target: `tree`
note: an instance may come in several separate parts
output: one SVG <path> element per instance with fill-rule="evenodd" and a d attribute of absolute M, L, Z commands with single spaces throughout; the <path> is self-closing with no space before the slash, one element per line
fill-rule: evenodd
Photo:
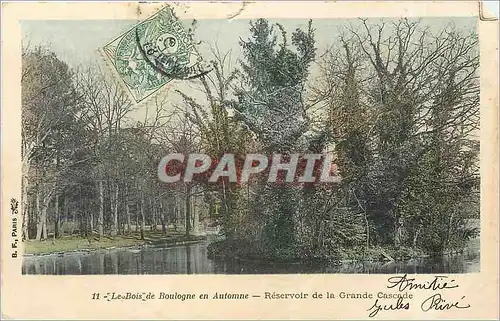
<path fill-rule="evenodd" d="M 200 137 L 200 149 L 216 162 L 226 153 L 234 154 L 237 162 L 243 160 L 252 141 L 251 133 L 244 124 L 233 116 L 231 112 L 231 100 L 235 94 L 235 83 L 238 73 L 238 69 L 232 69 L 231 52 L 221 54 L 217 46 L 211 47 L 213 56 L 211 63 L 212 72 L 199 78 L 198 84 L 205 96 L 206 100 L 199 102 L 183 92 L 179 92 L 187 107 L 187 120 L 193 124 Z M 211 195 L 208 199 L 215 197 L 220 200 L 222 216 L 222 231 L 226 237 L 233 238 L 237 229 L 236 224 L 237 219 L 242 213 L 246 207 L 242 207 L 241 203 L 249 201 L 241 198 L 237 190 L 237 183 L 231 182 L 225 178 L 220 178 L 217 185 L 209 184 L 203 184 L 207 181 L 200 180 L 204 190 Z M 208 201 L 213 202 L 213 199 Z"/>
<path fill-rule="evenodd" d="M 362 211 L 366 219 L 368 244 L 386 244 L 416 246 L 423 240 L 424 231 L 433 234 L 427 236 L 437 240 L 422 245 L 432 252 L 442 253 L 451 243 L 447 241 L 451 235 L 474 235 L 464 224 L 465 216 L 470 217 L 470 211 L 464 210 L 462 199 L 466 196 L 468 208 L 477 183 L 477 144 L 471 135 L 477 128 L 479 99 L 477 39 L 476 35 L 465 35 L 449 27 L 435 35 L 415 21 L 404 19 L 389 24 L 368 25 L 367 20 L 361 20 L 357 28 L 351 25 L 340 38 L 341 49 L 331 53 L 323 64 L 323 85 L 316 85 L 316 100 L 323 102 L 329 111 L 329 119 L 334 122 L 332 137 L 336 146 L 339 168 L 344 180 L 344 186 L 349 192 L 344 196 L 351 199 L 351 212 Z"/>
<path fill-rule="evenodd" d="M 93 138 L 93 157 L 95 164 L 94 172 L 96 184 L 99 195 L 99 213 L 97 222 L 99 238 L 104 235 L 105 188 L 104 184 L 106 179 L 111 180 L 109 187 L 110 202 L 116 204 L 112 213 L 112 235 L 116 236 L 118 229 L 118 206 L 119 186 L 118 182 L 121 173 L 116 171 L 119 167 L 116 162 L 116 158 L 120 152 L 120 147 L 118 139 L 120 130 L 123 122 L 127 114 L 132 108 L 132 104 L 127 95 L 119 83 L 113 80 L 111 81 L 106 79 L 103 73 L 99 68 L 95 69 L 90 68 L 83 73 L 79 79 L 79 87 L 83 97 L 84 111 L 81 115 L 86 118 L 86 123 L 90 131 Z"/>
<path fill-rule="evenodd" d="M 263 151 L 269 154 L 278 153 L 286 155 L 292 152 L 303 151 L 309 147 L 310 140 L 305 134 L 309 128 L 310 123 L 306 112 L 307 108 L 302 98 L 305 91 L 305 84 L 309 71 L 309 67 L 315 56 L 314 30 L 310 21 L 306 31 L 296 29 L 291 36 L 293 48 L 289 46 L 285 28 L 278 24 L 272 26 L 264 18 L 250 23 L 250 39 L 240 41 L 244 58 L 241 63 L 240 80 L 242 84 L 236 93 L 237 99 L 233 104 L 237 118 L 241 121 L 254 133 Z M 294 245 L 295 233 L 294 219 L 297 214 L 297 204 L 299 204 L 298 187 L 288 186 L 273 186 L 260 181 L 256 192 L 257 198 L 253 203 L 259 213 L 255 218 L 263 223 L 264 240 L 259 240 L 276 252 Z M 276 27 L 283 41 L 279 45 L 274 31 Z M 262 233 L 256 233 L 259 237 Z"/>
<path fill-rule="evenodd" d="M 47 239 L 47 209 L 51 201 L 55 197 L 57 202 L 60 193 L 63 188 L 64 173 L 68 171 L 74 162 L 79 162 L 78 157 L 79 149 L 75 149 L 73 144 L 79 137 L 72 137 L 70 133 L 74 132 L 80 132 L 75 114 L 79 112 L 79 97 L 73 84 L 73 74 L 65 63 L 58 59 L 55 54 L 41 47 L 30 50 L 24 49 L 22 59 L 22 150 L 23 172 L 23 206 L 24 210 L 23 237 L 29 238 L 30 215 L 28 214 L 29 192 L 34 183 L 34 190 L 36 206 L 36 239 Z M 56 213 L 60 205 L 56 202 Z"/>

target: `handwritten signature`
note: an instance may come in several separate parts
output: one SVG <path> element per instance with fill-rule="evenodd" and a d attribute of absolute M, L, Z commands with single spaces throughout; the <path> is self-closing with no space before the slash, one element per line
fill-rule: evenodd
<path fill-rule="evenodd" d="M 459 287 L 459 285 L 455 283 L 455 280 L 447 277 L 449 276 L 435 276 L 431 281 L 417 282 L 415 278 L 411 278 L 406 274 L 402 276 L 394 276 L 389 278 L 387 288 L 392 289 L 396 289 L 400 292 L 414 290 L 421 290 L 440 291 Z M 420 307 L 423 312 L 427 312 L 432 310 L 439 311 L 454 309 L 465 309 L 470 308 L 470 304 L 463 302 L 466 296 L 463 296 L 458 300 L 445 299 L 443 293 L 434 293 L 422 302 Z M 404 301 L 404 299 L 400 297 L 396 302 L 386 303 L 377 298 L 372 306 L 366 311 L 369 311 L 369 317 L 373 317 L 382 311 L 409 310 L 410 308 L 410 303 Z"/>
<path fill-rule="evenodd" d="M 373 317 L 377 315 L 380 311 L 384 310 L 385 311 L 391 311 L 404 309 L 405 310 L 409 310 L 410 306 L 409 302 L 404 302 L 402 298 L 398 298 L 397 302 L 394 304 L 381 304 L 379 303 L 379 299 L 376 299 L 376 300 L 372 307 L 371 307 L 366 311 L 371 311 L 369 315 L 369 317 Z"/>
<path fill-rule="evenodd" d="M 450 289 L 459 287 L 459 284 L 451 284 L 455 282 L 454 278 L 448 281 L 448 276 L 435 276 L 433 280 L 420 283 L 415 282 L 415 278 L 408 278 L 408 274 L 402 276 L 398 276 L 390 277 L 387 281 L 391 284 L 386 287 L 389 288 L 397 288 L 401 292 L 407 290 L 421 289 L 422 290 L 433 290 L 433 291 L 445 289 Z"/>
<path fill-rule="evenodd" d="M 441 294 L 437 293 L 436 293 L 422 302 L 421 307 L 422 311 L 426 312 L 430 310 L 449 310 L 454 308 L 459 309 L 465 309 L 470 308 L 470 304 L 463 305 L 458 302 L 459 301 L 452 302 L 448 302 L 444 299 L 442 298 Z M 464 300 L 465 296 L 462 296 L 460 300 Z"/>

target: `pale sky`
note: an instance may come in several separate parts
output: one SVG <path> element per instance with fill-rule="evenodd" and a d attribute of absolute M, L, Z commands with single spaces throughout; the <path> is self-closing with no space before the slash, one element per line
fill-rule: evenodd
<path fill-rule="evenodd" d="M 60 58 L 68 63 L 72 68 L 80 64 L 88 64 L 89 60 L 99 57 L 96 50 L 138 23 L 135 20 L 31 20 L 21 22 L 22 30 L 25 42 L 29 41 L 32 45 L 44 44 L 53 50 Z M 240 37 L 246 39 L 249 34 L 249 20 L 235 19 L 231 20 L 198 20 L 195 36 L 196 40 L 208 43 L 213 43 L 217 42 L 222 52 L 230 50 L 239 55 L 240 49 L 238 42 Z M 317 19 L 313 21 L 313 26 L 316 30 L 316 40 L 318 48 L 318 52 L 322 52 L 338 38 L 340 27 L 358 23 L 358 19 Z M 468 30 L 475 30 L 477 23 L 477 18 L 426 18 L 421 20 L 422 25 L 429 25 L 433 30 L 438 30 L 450 23 L 454 23 L 457 28 Z M 297 28 L 306 28 L 308 20 L 304 19 L 292 19 L 270 20 L 270 22 L 279 22 L 286 28 L 289 36 Z M 186 27 L 190 26 L 191 20 L 183 22 Z M 381 19 L 369 19 L 376 23 Z M 203 54 L 203 47 L 199 50 Z M 385 19 L 390 22 L 393 19 Z"/>
<path fill-rule="evenodd" d="M 57 56 L 72 68 L 88 65 L 97 59 L 102 59 L 97 50 L 135 25 L 137 20 L 53 20 L 37 21 L 31 20 L 21 22 L 24 44 L 28 43 L 32 46 L 43 45 L 55 52 Z M 197 48 L 201 55 L 207 60 L 213 59 L 207 45 L 216 43 L 223 54 L 231 49 L 233 61 L 236 63 L 241 51 L 239 44 L 239 38 L 247 39 L 249 35 L 249 20 L 237 19 L 230 20 L 198 20 L 194 39 L 203 43 Z M 356 19 L 315 19 L 312 26 L 316 29 L 315 36 L 319 55 L 337 41 L 342 26 L 347 26 L 351 23 L 355 26 L 360 22 Z M 477 18 L 469 17 L 465 18 L 427 18 L 421 19 L 422 26 L 430 26 L 431 30 L 438 31 L 450 23 L 467 32 L 474 32 L 477 25 Z M 284 26 L 288 34 L 288 40 L 291 44 L 291 34 L 296 28 L 307 29 L 308 19 L 282 19 L 280 20 L 270 20 L 271 23 L 278 22 Z M 173 82 L 166 85 L 181 90 L 184 84 L 174 84 Z M 191 20 L 183 22 L 187 29 L 191 24 Z M 380 19 L 368 19 L 374 23 L 380 22 Z M 139 118 L 143 112 L 139 110 L 137 114 Z M 383 19 L 388 22 L 394 19 Z"/>

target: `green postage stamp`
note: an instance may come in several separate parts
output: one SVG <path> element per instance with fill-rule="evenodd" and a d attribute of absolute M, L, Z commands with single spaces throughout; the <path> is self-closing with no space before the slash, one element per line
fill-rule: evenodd
<path fill-rule="evenodd" d="M 169 7 L 165 7 L 153 16 L 138 24 L 104 46 L 103 50 L 106 58 L 110 63 L 127 88 L 131 95 L 137 103 L 154 93 L 174 78 L 184 78 L 190 75 L 191 71 L 201 62 L 201 57 L 196 50 L 191 38 Z"/>

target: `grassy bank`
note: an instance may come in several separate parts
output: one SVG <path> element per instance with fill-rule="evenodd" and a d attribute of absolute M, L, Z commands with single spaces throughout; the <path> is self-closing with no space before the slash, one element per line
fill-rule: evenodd
<path fill-rule="evenodd" d="M 206 238 L 202 236 L 190 236 L 186 237 L 184 233 L 180 233 L 168 231 L 167 235 L 164 237 L 161 231 L 144 231 L 144 240 L 141 240 L 140 232 L 131 232 L 125 235 L 119 235 L 115 237 L 107 236 L 100 238 L 95 235 L 92 239 L 75 236 L 63 236 L 56 239 L 50 238 L 46 240 L 39 241 L 33 240 L 29 240 L 24 244 L 25 248 L 25 254 L 43 254 L 65 252 L 88 249 L 100 249 L 116 247 L 122 247 L 139 246 L 148 244 L 157 245 L 173 245 L 177 243 L 196 241 Z"/>

